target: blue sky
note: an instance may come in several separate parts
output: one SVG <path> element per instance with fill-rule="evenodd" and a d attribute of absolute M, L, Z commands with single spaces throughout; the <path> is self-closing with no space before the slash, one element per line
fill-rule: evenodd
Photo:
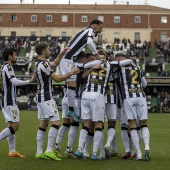
<path fill-rule="evenodd" d="M 119 0 L 115 0 L 116 2 L 118 4 L 125 4 L 129 1 L 129 4 L 135 4 L 142 5 L 147 4 L 155 6 L 157 6 L 165 8 L 170 8 L 170 0 Z M 113 4 L 113 2 L 114 0 L 74 0 L 70 0 L 71 4 L 95 4 L 95 2 L 98 4 Z M 61 0 L 63 1 L 59 0 L 35 0 L 35 3 L 38 4 L 68 4 L 69 0 Z M 15 4 L 20 3 L 20 0 L 0 0 L 0 4 Z M 33 2 L 33 0 L 23 0 L 23 3 L 28 4 Z"/>

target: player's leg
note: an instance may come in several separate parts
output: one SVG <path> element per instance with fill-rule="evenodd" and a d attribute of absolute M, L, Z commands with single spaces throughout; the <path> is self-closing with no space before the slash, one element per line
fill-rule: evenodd
<path fill-rule="evenodd" d="M 90 128 L 91 120 L 87 119 L 82 121 L 84 122 L 84 124 L 80 132 L 79 139 L 78 149 L 75 154 L 78 158 L 83 159 L 85 159 L 83 152 L 83 150 L 86 139 L 88 133 Z"/>
<path fill-rule="evenodd" d="M 138 107 L 138 113 L 139 121 L 141 128 L 142 136 L 144 141 L 145 149 L 145 153 L 143 159 L 145 161 L 149 161 L 150 159 L 150 148 L 149 144 L 150 140 L 150 134 L 147 124 L 148 114 L 147 109 L 147 105 L 146 98 L 140 98 L 138 102 L 139 102 L 139 106 L 143 106 L 142 107 Z"/>
<path fill-rule="evenodd" d="M 68 108 L 68 99 L 65 95 L 65 97 L 63 97 L 62 104 L 62 115 L 63 123 L 61 127 L 58 132 L 55 144 L 53 150 L 54 148 L 54 152 L 56 152 L 56 156 L 61 157 L 62 157 L 62 155 L 60 149 L 60 145 L 64 137 L 64 136 L 69 128 L 70 128 L 71 121 L 69 117 L 67 116 Z"/>
<path fill-rule="evenodd" d="M 45 136 L 46 130 L 48 126 L 49 121 L 47 120 L 40 120 L 40 124 L 37 132 L 37 151 L 35 157 L 36 158 L 44 159 L 48 159 L 44 154 L 43 149 Z"/>
<path fill-rule="evenodd" d="M 76 91 L 76 75 L 71 76 L 69 79 L 66 80 L 66 81 L 68 85 L 67 87 L 67 91 L 68 103 L 69 109 L 67 115 L 67 116 L 71 117 L 74 121 L 79 122 L 80 122 L 79 118 L 78 117 L 76 112 L 75 114 L 74 108 L 76 105 L 75 101 Z M 60 62 L 60 71 L 61 75 L 63 75 L 71 71 L 74 66 L 73 67 L 73 62 L 72 60 L 62 59 Z"/>
<path fill-rule="evenodd" d="M 73 151 L 72 152 L 72 147 L 75 142 L 77 134 L 77 132 L 79 127 L 79 123 L 75 122 L 71 123 L 71 126 L 68 134 L 68 138 L 67 147 L 65 151 L 65 155 L 73 158 L 77 158 L 76 157 Z"/>
<path fill-rule="evenodd" d="M 88 158 L 90 157 L 89 152 L 90 144 L 91 146 L 94 136 L 94 122 L 91 121 L 90 129 L 87 135 L 87 136 L 83 150 L 84 156 Z"/>

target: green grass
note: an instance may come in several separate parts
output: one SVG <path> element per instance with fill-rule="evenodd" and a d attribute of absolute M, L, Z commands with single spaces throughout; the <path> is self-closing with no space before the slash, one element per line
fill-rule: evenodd
<path fill-rule="evenodd" d="M 24 158 L 10 158 L 7 156 L 8 152 L 8 147 L 7 140 L 0 141 L 0 170 L 51 170 L 55 169 L 62 170 L 97 170 L 130 170 L 134 169 L 141 170 L 166 170 L 170 165 L 170 157 L 169 153 L 170 149 L 170 114 L 149 114 L 149 121 L 148 121 L 151 137 L 150 143 L 151 151 L 151 162 L 136 161 L 132 158 L 125 160 L 120 159 L 120 157 L 124 152 L 124 150 L 120 136 L 120 127 L 118 123 L 116 128 L 117 134 L 117 145 L 119 153 L 118 157 L 113 157 L 108 160 L 98 161 L 84 160 L 86 161 L 81 160 L 68 158 L 64 158 L 60 161 L 46 160 L 40 160 L 34 158 L 36 151 L 36 136 L 37 130 L 39 126 L 39 122 L 37 119 L 37 111 L 20 111 L 20 130 L 16 133 L 17 139 L 17 151 L 27 156 Z M 2 112 L 0 110 L 0 129 L 3 130 L 6 126 Z M 61 146 L 62 153 L 65 150 L 67 141 L 67 135 L 66 135 Z M 77 150 L 78 138 L 73 148 L 74 152 Z M 46 139 L 44 147 L 44 151 L 46 148 Z M 143 152 L 143 143 L 141 146 Z M 105 129 L 105 136 L 106 134 L 106 127 Z M 47 139 L 47 133 L 46 136 Z"/>

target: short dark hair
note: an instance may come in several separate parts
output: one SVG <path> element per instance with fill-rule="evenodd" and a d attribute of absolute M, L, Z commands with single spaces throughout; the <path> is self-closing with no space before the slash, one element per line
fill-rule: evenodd
<path fill-rule="evenodd" d="M 91 56 L 96 56 L 92 53 L 88 52 L 87 54 L 86 52 L 86 58 L 89 58 Z"/>
<path fill-rule="evenodd" d="M 38 55 L 42 55 L 42 51 L 44 50 L 49 46 L 48 43 L 42 42 L 44 43 L 40 43 L 36 45 L 35 50 Z"/>
<path fill-rule="evenodd" d="M 13 52 L 17 52 L 18 51 L 14 48 L 5 48 L 3 52 L 3 59 L 4 61 L 8 61 L 9 57 L 8 59 L 9 55 L 13 56 Z"/>
<path fill-rule="evenodd" d="M 105 56 L 106 55 L 106 51 L 103 49 L 99 49 L 98 52 L 100 55 L 104 55 Z"/>
<path fill-rule="evenodd" d="M 75 55 L 75 60 L 73 61 L 78 62 L 82 62 L 80 61 L 86 57 L 86 53 L 83 51 L 81 51 L 76 57 Z"/>
<path fill-rule="evenodd" d="M 99 25 L 103 23 L 99 20 L 97 19 L 95 19 L 90 22 L 90 26 L 94 24 L 95 24 Z"/>

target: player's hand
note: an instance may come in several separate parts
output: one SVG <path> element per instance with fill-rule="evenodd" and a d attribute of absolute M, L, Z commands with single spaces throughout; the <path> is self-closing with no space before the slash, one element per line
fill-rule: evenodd
<path fill-rule="evenodd" d="M 80 69 L 79 68 L 75 68 L 71 70 L 71 74 L 74 75 L 80 73 Z"/>
<path fill-rule="evenodd" d="M 36 78 L 36 73 L 33 73 L 33 74 L 30 80 L 28 81 L 31 83 L 33 83 Z"/>
<path fill-rule="evenodd" d="M 62 55 L 63 55 L 69 52 L 70 48 L 71 47 L 66 46 L 68 47 L 66 47 L 59 53 Z"/>

